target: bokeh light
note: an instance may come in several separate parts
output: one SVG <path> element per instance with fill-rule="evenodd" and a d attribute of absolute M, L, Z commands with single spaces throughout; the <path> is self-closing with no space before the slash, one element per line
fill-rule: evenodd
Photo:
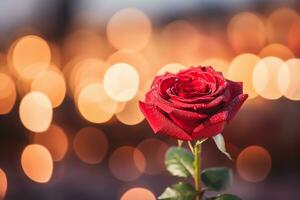
<path fill-rule="evenodd" d="M 99 129 L 92 127 L 86 127 L 82 129 L 76 134 L 76 135 L 74 139 L 73 147 L 76 154 L 79 158 L 82 161 L 89 164 L 96 164 L 101 162 L 104 158 L 105 157 L 108 150 L 108 142 L 106 137 L 104 133 Z"/>
<path fill-rule="evenodd" d="M 127 8 L 120 10 L 112 16 L 107 25 L 107 37 L 111 44 L 117 49 L 132 49 L 139 50 L 143 48 L 148 42 L 151 36 L 152 28 L 151 22 L 147 15 L 142 11 L 135 8 Z"/>
<path fill-rule="evenodd" d="M 139 76 L 137 72 L 132 66 L 125 63 L 119 63 L 112 65 L 105 73 L 103 81 L 104 89 L 107 95 L 113 99 L 122 102 L 131 100 L 136 94 L 138 90 L 139 86 Z"/>
<path fill-rule="evenodd" d="M 51 102 L 53 107 L 57 107 L 63 102 L 66 92 L 66 84 L 63 75 L 57 71 L 53 70 L 54 69 L 50 69 L 42 72 L 34 78 L 34 79 L 31 84 L 31 91 L 38 91 L 47 95 Z"/>
<path fill-rule="evenodd" d="M 64 157 L 68 149 L 68 139 L 63 129 L 57 125 L 53 124 L 44 132 L 42 133 L 35 133 L 33 136 L 33 143 L 42 145 L 48 149 L 53 159 L 53 161 L 61 161 Z"/>
<path fill-rule="evenodd" d="M 46 69 L 50 63 L 51 59 L 51 53 L 50 48 L 45 40 L 37 36 L 33 35 L 28 35 L 19 39 L 12 45 L 12 49 L 10 50 L 11 54 L 9 55 L 9 59 L 10 59 L 14 70 L 21 78 L 30 79 L 34 78 L 37 74 Z"/>
<path fill-rule="evenodd" d="M 84 88 L 80 92 L 77 99 L 77 104 L 80 114 L 87 120 L 94 123 L 103 123 L 109 120 L 110 120 L 114 113 L 118 108 L 118 103 L 107 96 L 104 90 L 103 85 L 102 83 L 93 83 L 88 85 Z"/>
<path fill-rule="evenodd" d="M 113 176 L 118 179 L 124 181 L 132 181 L 137 179 L 141 176 L 145 169 L 145 160 L 144 156 L 139 150 L 129 146 L 122 146 L 124 147 L 120 147 L 113 152 L 109 160 L 109 168 Z"/>
<path fill-rule="evenodd" d="M 8 185 L 6 173 L 1 169 L 0 170 L 0 198 L 1 200 L 4 199 L 7 191 L 7 187 Z"/>
<path fill-rule="evenodd" d="M 126 103 L 124 107 L 120 112 L 116 113 L 116 116 L 119 121 L 125 124 L 130 125 L 135 125 L 143 121 L 144 117 L 139 108 L 139 101 L 143 99 L 144 97 L 144 93 L 140 92 L 138 92 L 134 98 Z"/>
<path fill-rule="evenodd" d="M 125 63 L 135 68 L 139 75 L 140 79 L 140 88 L 142 87 L 144 83 L 155 71 L 156 70 L 154 66 L 152 66 L 144 56 L 144 55 L 137 51 L 128 49 L 123 49 L 118 51 L 117 51 L 110 56 L 107 60 L 105 64 L 105 70 L 106 70 L 110 67 L 115 64 L 121 63 Z"/>
<path fill-rule="evenodd" d="M 16 81 L 15 82 L 18 96 L 22 98 L 23 97 L 28 93 L 31 91 L 31 86 L 32 80 L 26 79 L 18 78 L 14 80 Z"/>
<path fill-rule="evenodd" d="M 287 41 L 287 35 L 290 28 L 293 23 L 299 18 L 299 14 L 294 10 L 290 8 L 282 7 L 273 11 L 269 17 L 266 24 L 268 40 L 271 42 L 286 43 Z"/>
<path fill-rule="evenodd" d="M 12 109 L 15 103 L 17 94 L 16 92 L 16 88 L 15 83 L 14 83 L 12 78 L 8 75 L 0 72 L 0 111 L 0 115 L 9 113 Z"/>
<path fill-rule="evenodd" d="M 44 146 L 36 144 L 32 144 L 27 146 L 26 147 L 22 153 L 21 160 L 21 162 L 22 168 L 25 174 L 32 180 L 36 182 L 43 183 L 45 183 L 49 181 L 52 175 L 53 169 L 53 161 L 50 153 Z"/>
<path fill-rule="evenodd" d="M 150 138 L 141 142 L 137 147 L 137 149 L 141 151 L 145 157 L 146 165 L 144 174 L 148 174 L 153 175 L 161 173 L 165 168 L 164 160 L 165 154 L 168 148 L 168 145 L 164 142 L 160 140 L 152 138 Z"/>
<path fill-rule="evenodd" d="M 236 163 L 237 170 L 240 176 L 247 181 L 252 182 L 259 182 L 264 180 L 268 175 L 271 169 L 272 161 L 271 157 L 269 153 L 265 148 L 258 146 L 250 146 L 246 148 L 239 154 Z"/>
<path fill-rule="evenodd" d="M 277 99 L 281 97 L 283 92 L 288 88 L 289 82 L 289 73 L 287 65 L 280 59 L 276 57 L 267 57 L 262 59 L 256 64 L 256 65 L 253 72 L 253 84 L 255 89 L 258 94 L 267 99 Z"/>
<path fill-rule="evenodd" d="M 104 65 L 103 61 L 97 58 L 83 58 L 85 59 L 80 59 L 71 70 L 70 75 L 69 73 L 68 81 L 70 89 L 73 93 L 74 98 L 76 99 L 78 94 L 83 88 L 92 83 L 101 82 L 105 72 Z"/>
<path fill-rule="evenodd" d="M 284 95 L 286 97 L 289 99 L 294 100 L 300 100 L 300 81 L 299 77 L 300 71 L 300 59 L 294 58 L 289 60 L 288 60 L 285 62 L 289 72 L 289 82 L 288 87 L 287 89 L 283 87 L 282 89 L 280 86 L 281 91 Z M 279 73 L 280 74 L 284 74 L 285 68 L 281 67 Z"/>
<path fill-rule="evenodd" d="M 40 92 L 31 92 L 22 98 L 19 108 L 19 114 L 22 124 L 28 129 L 34 132 L 43 132 L 47 130 L 52 120 L 53 111 L 51 102 L 48 97 L 44 94 Z"/>
<path fill-rule="evenodd" d="M 153 193 L 149 190 L 144 188 L 136 187 L 138 188 L 133 188 L 125 192 L 122 196 L 120 200 L 151 200 L 156 200 L 156 198 Z"/>
<path fill-rule="evenodd" d="M 276 43 L 274 44 L 270 44 L 262 49 L 259 53 L 259 56 L 263 58 L 266 57 L 272 56 L 280 58 L 284 60 L 286 60 L 294 57 L 294 53 L 287 47 L 281 44 Z"/>
<path fill-rule="evenodd" d="M 257 56 L 253 54 L 247 54 L 242 54 L 233 59 L 230 65 L 229 72 L 228 70 L 228 75 L 229 79 L 236 81 L 242 81 L 243 83 L 243 88 L 245 92 L 245 93 L 249 94 L 249 98 L 253 98 L 257 96 L 257 94 L 255 90 L 254 89 L 252 82 L 252 74 L 254 69 L 256 65 L 260 60 L 261 59 Z"/>
<path fill-rule="evenodd" d="M 259 17 L 252 13 L 246 12 L 242 13 L 240 13 L 234 16 L 230 21 L 227 28 L 229 42 L 231 46 L 237 53 L 248 52 L 255 53 L 260 49 L 262 48 L 266 41 L 266 36 L 264 23 L 263 22 Z"/>

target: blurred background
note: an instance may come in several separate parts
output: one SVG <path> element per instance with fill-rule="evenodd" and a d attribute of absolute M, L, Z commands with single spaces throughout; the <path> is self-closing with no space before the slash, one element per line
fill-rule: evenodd
<path fill-rule="evenodd" d="M 229 166 L 234 170 L 235 180 L 229 191 L 247 200 L 280 199 L 297 199 L 300 194 L 300 101 L 300 19 L 299 14 L 300 2 L 296 0 L 167 0 L 161 1 L 109 0 L 0 0 L 0 198 L 9 200 L 28 199 L 63 200 L 67 199 L 102 200 L 154 200 L 167 186 L 176 181 L 164 169 L 164 153 L 169 146 L 177 145 L 175 140 L 153 135 L 152 131 L 140 112 L 137 103 L 149 88 L 154 76 L 166 72 L 176 72 L 192 65 L 210 65 L 220 71 L 229 79 L 243 81 L 245 91 L 250 97 L 237 116 L 224 130 L 227 149 L 236 161 L 231 161 L 218 151 L 212 140 L 207 142 L 203 146 L 203 168 L 215 166 Z"/>

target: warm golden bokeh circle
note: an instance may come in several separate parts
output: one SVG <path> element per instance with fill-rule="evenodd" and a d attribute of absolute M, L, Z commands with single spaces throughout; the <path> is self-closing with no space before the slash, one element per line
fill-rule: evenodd
<path fill-rule="evenodd" d="M 15 104 L 17 93 L 15 84 L 13 80 L 8 74 L 0 72 L 0 111 L 0 115 L 9 113 L 12 109 Z"/>
<path fill-rule="evenodd" d="M 118 63 L 113 65 L 106 71 L 103 79 L 103 83 L 104 89 L 107 95 L 116 101 L 125 102 L 130 100 L 133 99 L 137 92 L 139 87 L 139 75 L 135 69 L 131 65 L 124 63 Z"/>
<path fill-rule="evenodd" d="M 280 88 L 285 97 L 291 100 L 300 100 L 300 81 L 299 77 L 300 71 L 300 59 L 296 58 L 294 58 L 286 61 L 285 63 L 287 67 L 289 76 L 289 83 L 287 89 L 283 88 Z M 279 70 L 279 74 L 285 73 L 281 70 L 284 70 L 284 68 L 281 68 L 280 72 Z"/>
<path fill-rule="evenodd" d="M 267 99 L 277 99 L 281 97 L 288 87 L 290 77 L 287 65 L 280 59 L 276 57 L 266 57 L 262 59 L 256 64 L 256 65 L 253 71 L 253 85 L 255 89 L 256 92 L 261 96 Z"/>
<path fill-rule="evenodd" d="M 136 187 L 137 188 L 133 188 L 125 192 L 120 199 L 121 200 L 156 200 L 156 198 L 154 194 L 149 190 L 144 188 Z"/>
<path fill-rule="evenodd" d="M 143 99 L 144 97 L 144 93 L 140 92 L 138 92 L 135 97 L 131 100 L 125 103 L 125 104 L 121 111 L 117 113 L 116 114 L 117 119 L 121 122 L 128 125 L 134 125 L 138 124 L 143 121 L 144 117 L 139 108 L 139 101 Z"/>
<path fill-rule="evenodd" d="M 83 88 L 89 84 L 97 82 L 101 82 L 105 72 L 104 64 L 103 61 L 97 58 L 83 58 L 85 59 L 80 59 L 74 66 L 72 69 L 68 78 L 68 81 L 70 89 L 73 93 L 74 98 L 76 99 L 78 94 Z"/>
<path fill-rule="evenodd" d="M 78 131 L 74 139 L 73 146 L 73 147 L 76 154 L 79 158 L 82 161 L 89 164 L 95 164 L 99 163 L 103 160 L 107 153 L 108 149 L 108 141 L 104 133 L 99 129 L 92 127 L 86 127 Z"/>
<path fill-rule="evenodd" d="M 110 43 L 117 49 L 132 49 L 139 50 L 145 47 L 149 40 L 151 36 L 152 31 L 152 27 L 151 22 L 148 16 L 142 11 L 135 8 L 126 8 L 116 12 L 109 20 L 106 28 L 107 36 Z"/>
<path fill-rule="evenodd" d="M 68 139 L 63 129 L 57 125 L 53 124 L 44 132 L 42 133 L 35 133 L 33 137 L 33 143 L 42 145 L 48 149 L 51 154 L 53 161 L 61 161 L 64 157 L 65 156 L 68 149 Z"/>
<path fill-rule="evenodd" d="M 47 95 L 51 102 L 54 108 L 59 106 L 63 101 L 65 97 L 66 91 L 66 85 L 64 77 L 61 73 L 53 69 L 49 69 L 42 72 L 36 76 L 33 80 L 31 84 L 31 91 L 38 91 Z"/>
<path fill-rule="evenodd" d="M 1 169 L 0 170 L 0 200 L 3 200 L 5 197 L 7 190 L 8 185 L 6 173 Z"/>
<path fill-rule="evenodd" d="M 12 46 L 11 53 L 9 58 L 11 61 L 14 70 L 20 78 L 31 79 L 33 78 L 42 71 L 48 68 L 51 60 L 51 53 L 50 48 L 45 40 L 37 36 L 33 35 L 27 35 L 17 40 Z"/>
<path fill-rule="evenodd" d="M 102 123 L 106 122 L 111 119 L 111 118 L 118 108 L 118 102 L 115 101 L 106 95 L 104 88 L 102 83 L 93 83 L 86 86 L 86 87 L 81 90 L 77 98 L 77 106 L 80 113 L 85 119 L 91 122 L 96 123 Z"/>
<path fill-rule="evenodd" d="M 264 148 L 259 146 L 250 146 L 246 148 L 239 154 L 236 163 L 237 170 L 240 176 L 247 181 L 252 182 L 259 182 L 264 180 L 268 175 L 271 169 L 272 164 L 272 160 L 270 155 L 268 151 Z"/>
<path fill-rule="evenodd" d="M 30 179 L 36 182 L 43 183 L 45 183 L 49 181 L 52 175 L 53 169 L 53 161 L 50 153 L 44 146 L 36 144 L 32 144 L 27 146 L 26 147 L 22 152 L 21 161 L 21 165 L 24 172 Z"/>
<path fill-rule="evenodd" d="M 109 160 L 109 168 L 113 176 L 118 179 L 124 181 L 132 181 L 137 179 L 141 176 L 145 169 L 145 159 L 143 154 L 138 150 L 132 147 L 128 146 L 122 146 L 124 147 L 120 147 L 113 152 Z"/>
<path fill-rule="evenodd" d="M 274 44 L 270 44 L 265 47 L 259 52 L 259 56 L 263 58 L 266 57 L 272 56 L 277 57 L 283 60 L 286 60 L 295 57 L 293 52 L 287 47 L 281 44 L 275 43 Z"/>
<path fill-rule="evenodd" d="M 228 25 L 227 29 L 228 39 L 231 46 L 235 51 L 235 52 L 240 53 L 248 52 L 255 53 L 260 49 L 262 48 L 266 41 L 266 37 L 265 28 L 263 21 L 256 15 L 252 13 L 247 12 L 243 12 L 236 15 L 231 19 Z"/>
<path fill-rule="evenodd" d="M 25 95 L 31 91 L 31 86 L 32 80 L 26 79 L 18 78 L 14 80 L 16 81 L 15 82 L 18 95 L 21 98 L 25 96 Z"/>
<path fill-rule="evenodd" d="M 106 70 L 114 64 L 123 63 L 129 64 L 131 66 L 138 72 L 140 79 L 140 87 L 142 87 L 145 82 L 149 77 L 150 76 L 155 73 L 156 67 L 150 64 L 150 63 L 144 56 L 144 55 L 137 51 L 129 49 L 123 49 L 117 51 L 110 56 L 107 60 L 105 64 L 105 70 Z"/>
<path fill-rule="evenodd" d="M 260 60 L 260 59 L 257 55 L 246 53 L 248 54 L 242 54 L 234 58 L 230 64 L 229 70 L 228 73 L 228 77 L 230 80 L 237 81 L 242 81 L 243 83 L 243 88 L 244 92 L 248 94 L 249 98 L 253 98 L 257 96 L 257 92 L 255 90 L 253 86 L 252 79 L 252 74 L 254 69 L 256 65 Z"/>
<path fill-rule="evenodd" d="M 141 151 L 145 157 L 146 164 L 145 171 L 144 173 L 152 175 L 161 173 L 165 168 L 164 160 L 165 154 L 168 148 L 168 145 L 164 142 L 160 140 L 152 138 L 150 138 L 141 142 L 137 147 L 137 149 Z"/>
<path fill-rule="evenodd" d="M 53 111 L 51 102 L 48 97 L 44 94 L 40 92 L 31 92 L 26 95 L 23 98 L 20 103 L 19 110 L 19 116 L 23 125 L 28 129 L 34 132 L 43 132 L 47 130 L 52 120 Z"/>

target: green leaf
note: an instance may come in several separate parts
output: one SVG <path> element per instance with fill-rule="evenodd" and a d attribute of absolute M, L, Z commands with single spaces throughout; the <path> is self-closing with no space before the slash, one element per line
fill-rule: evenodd
<path fill-rule="evenodd" d="M 166 167 L 169 172 L 174 176 L 182 177 L 186 178 L 193 175 L 194 174 L 194 170 L 193 166 L 194 158 L 193 154 L 187 150 L 183 148 L 177 147 L 173 147 L 169 148 L 166 154 L 165 161 Z"/>
<path fill-rule="evenodd" d="M 207 199 L 208 200 L 240 200 L 242 199 L 237 196 L 230 194 L 223 194 L 221 195 L 220 195 L 216 197 L 212 197 Z"/>
<path fill-rule="evenodd" d="M 230 169 L 223 167 L 219 167 L 221 168 L 209 168 L 201 172 L 201 179 L 204 184 L 211 190 L 222 190 L 232 184 L 232 172 Z"/>
<path fill-rule="evenodd" d="M 166 188 L 164 192 L 157 198 L 160 200 L 195 200 L 196 198 L 197 193 L 193 186 L 187 183 L 181 183 L 180 181 L 180 183 L 173 185 L 170 187 Z"/>

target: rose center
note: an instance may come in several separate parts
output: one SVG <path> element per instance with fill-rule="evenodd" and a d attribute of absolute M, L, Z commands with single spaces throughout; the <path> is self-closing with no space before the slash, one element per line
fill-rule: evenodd
<path fill-rule="evenodd" d="M 179 79 L 177 79 L 179 80 L 175 83 L 173 91 L 176 95 L 183 97 L 192 96 L 201 96 L 201 95 L 209 93 L 210 89 L 209 85 L 205 79 L 199 78 L 184 77 Z"/>

